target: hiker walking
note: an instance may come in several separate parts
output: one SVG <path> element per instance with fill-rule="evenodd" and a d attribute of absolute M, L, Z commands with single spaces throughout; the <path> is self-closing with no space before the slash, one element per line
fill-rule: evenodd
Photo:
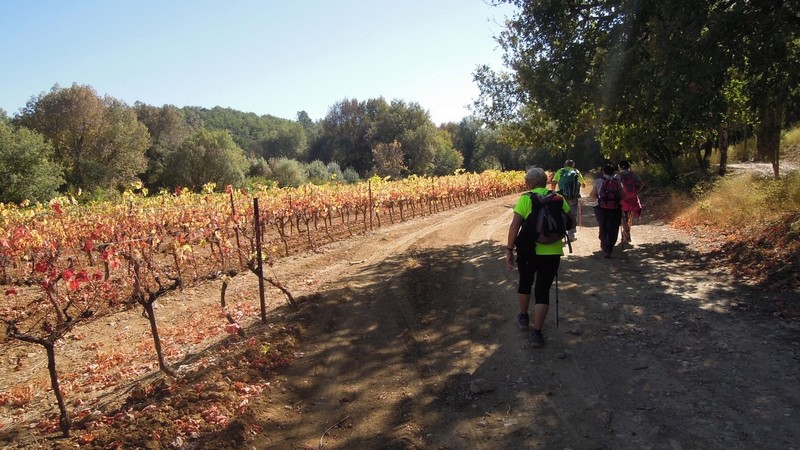
<path fill-rule="evenodd" d="M 552 175 L 551 188 L 555 190 L 567 200 L 571 210 L 577 214 L 579 213 L 580 188 L 585 187 L 585 181 L 580 171 L 576 169 L 574 160 L 568 160 L 564 162 L 564 167 L 558 170 Z M 576 241 L 576 228 L 574 225 L 568 232 L 568 237 L 570 241 Z"/>
<path fill-rule="evenodd" d="M 621 241 L 623 244 L 631 242 L 631 229 L 634 217 L 640 218 L 642 210 L 642 206 L 638 195 L 644 185 L 640 176 L 630 170 L 630 164 L 627 160 L 619 161 L 618 166 L 620 170 L 615 176 L 620 182 L 623 188 L 624 194 L 621 203 L 622 217 L 621 222 L 622 236 Z"/>
<path fill-rule="evenodd" d="M 620 181 L 614 177 L 615 169 L 614 165 L 610 164 L 606 164 L 603 168 L 603 176 L 595 180 L 594 185 L 590 194 L 590 198 L 597 199 L 597 204 L 593 207 L 598 224 L 601 249 L 604 257 L 610 258 L 614 247 L 618 238 L 622 215 L 621 202 L 624 192 Z"/>
<path fill-rule="evenodd" d="M 513 270 L 515 261 L 514 250 L 517 246 L 516 264 L 519 272 L 518 297 L 519 313 L 516 320 L 520 329 L 527 331 L 529 326 L 528 310 L 532 291 L 535 299 L 533 327 L 531 345 L 538 348 L 544 344 L 542 330 L 549 307 L 549 291 L 556 276 L 563 250 L 564 244 L 560 238 L 550 243 L 542 243 L 537 240 L 529 244 L 524 244 L 517 239 L 524 222 L 538 208 L 543 208 L 542 199 L 547 198 L 556 202 L 560 199 L 560 208 L 574 223 L 574 217 L 566 200 L 546 188 L 547 176 L 543 169 L 534 167 L 527 171 L 524 178 L 526 186 L 529 190 L 517 200 L 508 233 L 505 260 L 508 271 Z M 567 224 L 561 223 L 561 238 L 566 234 Z"/>

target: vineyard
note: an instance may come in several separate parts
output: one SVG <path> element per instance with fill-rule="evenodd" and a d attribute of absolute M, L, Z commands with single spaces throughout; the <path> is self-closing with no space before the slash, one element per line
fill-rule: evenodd
<path fill-rule="evenodd" d="M 125 193 L 121 202 L 83 205 L 65 197 L 46 205 L 30 207 L 1 206 L 0 213 L 0 278 L 5 296 L 0 315 L 7 328 L 3 345 L 36 344 L 47 353 L 50 386 L 22 384 L 10 386 L 0 393 L 0 405 L 5 411 L 0 430 L 20 422 L 27 402 L 49 388 L 61 413 L 33 425 L 43 432 L 59 431 L 68 437 L 75 418 L 84 419 L 89 412 L 79 401 L 69 402 L 70 395 L 113 387 L 121 378 L 142 375 L 142 369 L 124 369 L 124 361 L 114 361 L 115 373 L 99 373 L 108 361 L 88 361 L 85 373 L 58 377 L 58 348 L 92 339 L 88 336 L 73 333 L 77 325 L 132 307 L 141 308 L 151 327 L 153 356 L 163 374 L 176 377 L 169 360 L 181 353 L 176 348 L 163 348 L 154 303 L 166 293 L 215 279 L 224 279 L 217 315 L 225 332 L 245 336 L 240 321 L 258 314 L 258 298 L 231 308 L 225 302 L 225 280 L 247 270 L 283 292 L 290 304 L 294 302 L 290 289 L 276 279 L 264 276 L 263 265 L 275 264 L 282 256 L 305 251 L 315 251 L 318 247 L 385 224 L 403 221 L 522 190 L 521 174 L 489 171 L 482 174 L 463 174 L 437 178 L 414 177 L 396 182 L 374 178 L 360 185 L 310 185 L 288 189 L 266 189 L 252 193 L 228 188 L 225 193 L 213 193 L 214 186 L 207 186 L 203 193 L 181 191 L 149 197 L 138 185 Z M 181 345 L 182 340 L 170 335 L 170 345 Z M 266 321 L 262 289 L 261 319 Z M 97 354 L 100 359 L 114 356 Z"/>

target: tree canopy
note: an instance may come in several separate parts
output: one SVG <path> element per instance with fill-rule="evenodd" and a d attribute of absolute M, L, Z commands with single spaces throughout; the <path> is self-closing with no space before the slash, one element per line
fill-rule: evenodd
<path fill-rule="evenodd" d="M 138 120 L 132 109 L 120 101 L 108 96 L 101 99 L 91 87 L 74 84 L 69 88 L 62 88 L 56 85 L 50 92 L 31 99 L 15 120 L 16 124 L 38 132 L 49 141 L 55 151 L 55 160 L 64 167 L 67 182 L 74 187 L 83 189 L 106 188 L 136 180 L 146 166 L 145 151 L 149 145 L 149 134 L 146 127 Z"/>
<path fill-rule="evenodd" d="M 506 0 L 520 8 L 497 39 L 503 48 L 509 72 L 497 72 L 483 65 L 474 74 L 482 92 L 475 105 L 477 114 L 492 125 L 507 124 L 507 137 L 514 142 L 562 151 L 579 136 L 594 132 L 607 155 L 614 151 L 670 166 L 674 157 L 692 153 L 707 143 L 715 144 L 721 130 L 731 119 L 730 84 L 743 79 L 748 97 L 747 106 L 758 113 L 759 146 L 769 146 L 780 133 L 787 99 L 797 96 L 800 40 L 797 3 L 776 1 L 772 2 L 699 0 L 656 1 L 624 0 L 563 1 Z"/>
<path fill-rule="evenodd" d="M 0 190 L 2 197 L 0 201 L 7 202 L 21 203 L 27 200 L 34 202 L 48 200 L 55 196 L 59 187 L 65 182 L 62 167 L 52 159 L 53 153 L 52 146 L 47 143 L 42 135 L 25 128 L 14 129 L 7 121 L 0 120 Z"/>
<path fill-rule="evenodd" d="M 242 185 L 248 165 L 242 149 L 238 147 L 227 131 L 201 129 L 190 136 L 173 152 L 167 157 L 166 166 L 166 179 L 170 181 L 171 187 L 190 187 L 196 189 L 208 183 L 213 183 L 221 187 L 232 185 L 237 187 Z"/>

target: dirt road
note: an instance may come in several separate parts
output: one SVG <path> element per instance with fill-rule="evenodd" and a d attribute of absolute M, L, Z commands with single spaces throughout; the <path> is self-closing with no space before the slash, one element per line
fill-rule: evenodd
<path fill-rule="evenodd" d="M 690 237 L 647 217 L 633 229 L 634 247 L 605 260 L 599 253 L 595 220 L 586 206 L 573 253 L 562 259 L 558 285 L 559 323 L 556 327 L 556 290 L 551 291 L 551 311 L 545 327 L 546 345 L 539 350 L 529 346 L 529 336 L 515 328 L 517 272 L 506 272 L 503 260 L 505 238 L 516 196 L 509 196 L 391 226 L 326 247 L 322 253 L 310 253 L 279 260 L 273 274 L 304 300 L 296 312 L 285 306 L 279 293 L 272 292 L 269 330 L 292 330 L 295 360 L 267 383 L 271 388 L 251 398 L 243 414 L 214 433 L 185 439 L 152 432 L 175 418 L 103 429 L 104 441 L 132 442 L 138 432 L 148 448 L 372 449 L 792 449 L 800 444 L 800 324 L 776 316 L 759 298 L 791 294 L 759 292 L 731 281 L 726 272 L 709 264 Z M 162 404 L 188 417 L 190 405 L 176 389 L 241 384 L 234 376 L 235 365 L 208 367 L 207 371 L 220 382 L 177 382 Z M 165 300 L 159 317 L 190 315 L 186 308 L 205 296 L 210 304 L 218 300 L 218 287 L 184 293 L 194 301 Z M 237 276 L 230 292 L 249 293 L 255 289 L 253 277 Z M 237 361 L 230 348 L 216 360 Z M 142 321 L 126 320 L 128 326 L 145 326 Z"/>
<path fill-rule="evenodd" d="M 507 272 L 501 259 L 515 195 L 389 228 L 341 245 L 314 259 L 328 258 L 329 267 L 310 270 L 323 280 L 319 297 L 295 318 L 305 323 L 307 335 L 301 344 L 303 355 L 286 374 L 285 397 L 255 405 L 252 420 L 265 425 L 263 435 L 246 438 L 255 448 L 295 448 L 574 449 L 796 448 L 800 440 L 800 326 L 754 306 L 751 301 L 765 294 L 731 282 L 727 274 L 708 266 L 688 236 L 645 218 L 633 231 L 635 246 L 609 260 L 601 258 L 591 208 L 583 207 L 583 225 L 572 254 L 562 259 L 559 281 L 559 327 L 552 308 L 545 329 L 547 344 L 541 349 L 530 348 L 527 335 L 514 326 L 516 274 Z"/>

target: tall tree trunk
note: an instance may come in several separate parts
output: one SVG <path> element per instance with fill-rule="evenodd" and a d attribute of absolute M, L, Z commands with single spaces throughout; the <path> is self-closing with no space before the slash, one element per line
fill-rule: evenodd
<path fill-rule="evenodd" d="M 759 110 L 759 123 L 756 131 L 757 137 L 757 152 L 758 156 L 761 161 L 769 161 L 772 163 L 775 179 L 779 178 L 779 157 L 781 130 L 785 108 L 785 102 L 781 100 L 777 100 L 763 102 Z"/>
<path fill-rule="evenodd" d="M 702 163 L 703 167 L 702 168 L 704 172 L 708 172 L 710 169 L 710 158 L 713 151 L 714 143 L 709 137 L 703 145 Z"/>
<path fill-rule="evenodd" d="M 725 121 L 720 125 L 719 134 L 719 140 L 720 160 L 718 172 L 718 176 L 724 176 L 727 170 L 728 150 L 729 145 L 728 136 L 728 125 Z"/>

